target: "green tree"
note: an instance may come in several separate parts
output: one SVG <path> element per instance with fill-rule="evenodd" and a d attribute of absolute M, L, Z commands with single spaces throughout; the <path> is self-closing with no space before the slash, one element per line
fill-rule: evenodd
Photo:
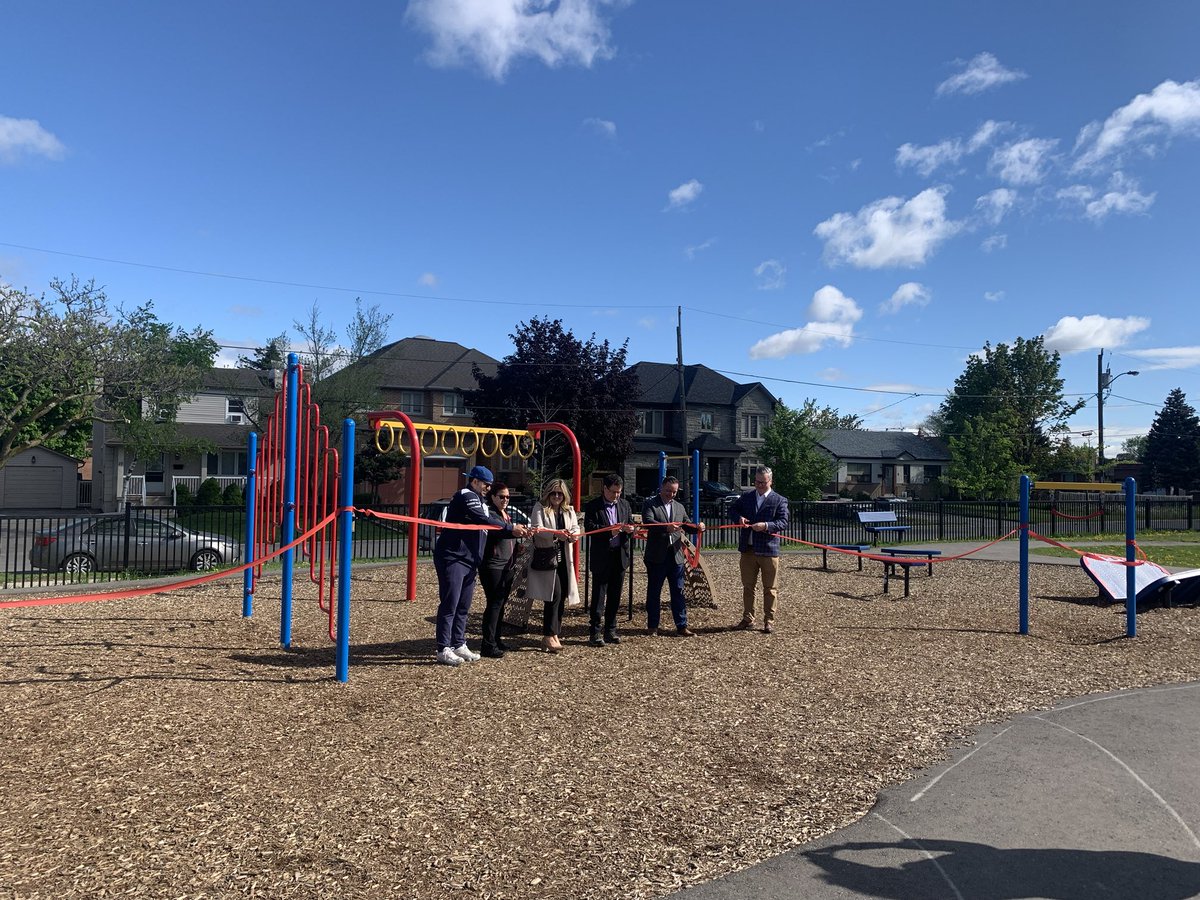
<path fill-rule="evenodd" d="M 1200 421 L 1194 408 L 1188 403 L 1182 390 L 1177 388 L 1169 393 L 1163 406 L 1155 417 L 1146 440 L 1146 447 L 1142 460 L 1146 467 L 1148 488 L 1191 490 L 1200 488 Z"/>
<path fill-rule="evenodd" d="M 822 491 L 835 476 L 835 463 L 831 456 L 818 445 L 821 433 L 828 429 L 826 425 L 814 426 L 814 422 L 822 423 L 839 422 L 855 417 L 841 417 L 830 406 L 818 410 L 813 400 L 807 400 L 802 409 L 792 409 L 781 401 L 764 433 L 764 441 L 760 454 L 773 471 L 773 485 L 780 493 L 791 500 L 814 500 L 820 498 Z M 845 427 L 839 424 L 830 427 Z"/>
<path fill-rule="evenodd" d="M 511 335 L 515 350 L 501 361 L 494 375 L 485 375 L 476 365 L 472 371 L 479 388 L 464 393 L 467 407 L 472 410 L 478 425 L 522 428 L 530 422 L 560 422 L 570 427 L 577 437 L 583 454 L 593 465 L 614 466 L 632 451 L 632 440 L 637 424 L 630 402 L 639 389 L 635 373 L 626 370 L 627 341 L 617 349 L 593 335 L 585 342 L 563 327 L 562 320 L 534 318 L 519 324 Z M 566 442 L 554 433 L 542 441 L 542 471 L 566 472 L 570 455 Z"/>
<path fill-rule="evenodd" d="M 805 421 L 810 427 L 819 431 L 826 431 L 835 429 L 852 430 L 861 430 L 863 426 L 862 418 L 855 414 L 843 414 L 831 405 L 818 408 L 814 399 L 806 399 L 801 411 Z"/>
<path fill-rule="evenodd" d="M 380 397 L 377 373 L 371 363 L 371 356 L 382 348 L 386 342 L 392 316 L 381 311 L 377 304 L 365 309 L 360 298 L 356 298 L 353 316 L 346 328 L 347 346 L 341 347 L 336 344 L 337 330 L 321 322 L 317 302 L 313 303 L 306 321 L 293 323 L 308 348 L 299 355 L 307 381 L 311 383 L 313 400 L 321 406 L 323 422 L 334 423 L 380 406 Z"/>
<path fill-rule="evenodd" d="M 1067 419 L 1084 406 L 1087 401 L 1070 402 L 1064 399 L 1059 354 L 1046 352 L 1041 336 L 1029 341 L 1018 337 L 1012 346 L 1002 343 L 995 345 L 985 344 L 982 352 L 969 358 L 964 372 L 956 379 L 955 386 L 930 421 L 933 431 L 952 445 L 951 438 L 966 436 L 966 423 L 981 417 L 995 424 L 1003 422 L 1009 430 L 1010 463 L 1019 470 L 1034 474 L 1048 472 L 1052 465 L 1052 435 L 1065 430 Z"/>
<path fill-rule="evenodd" d="M 379 486 L 400 478 L 407 466 L 408 457 L 393 452 L 385 453 L 378 450 L 372 438 L 367 437 L 365 445 L 355 454 L 355 476 L 357 481 L 365 481 L 371 485 L 371 504 L 379 503 Z"/>
<path fill-rule="evenodd" d="M 130 310 L 111 308 L 106 294 L 92 282 L 84 284 L 74 279 L 52 281 L 50 296 L 34 295 L 0 284 L 0 466 L 28 447 L 49 446 L 77 456 L 84 455 L 94 418 L 114 424 L 121 439 L 142 459 L 148 458 L 152 444 L 155 453 L 184 447 L 172 422 L 180 401 L 194 394 L 218 350 L 210 332 L 197 328 L 188 332 L 157 320 L 150 302 Z"/>
<path fill-rule="evenodd" d="M 1141 461 L 1145 454 L 1148 435 L 1138 435 L 1126 439 L 1122 444 L 1119 459 L 1123 458 Z"/>
<path fill-rule="evenodd" d="M 1063 436 L 1053 442 L 1048 471 L 1072 472 L 1085 476 L 1088 480 L 1092 480 L 1096 471 L 1097 458 L 1095 448 L 1085 445 L 1073 444 L 1067 437 Z"/>
<path fill-rule="evenodd" d="M 285 331 L 270 339 L 264 347 L 255 348 L 251 356 L 242 355 L 238 357 L 237 368 L 252 369 L 265 372 L 286 369 L 289 343 L 288 333 Z"/>
<path fill-rule="evenodd" d="M 948 471 L 950 484 L 963 496 L 972 499 L 992 499 L 1012 497 L 1021 468 L 1014 459 L 1013 446 L 1013 429 L 1010 422 L 980 415 L 966 420 L 962 423 L 960 432 L 948 438 L 952 459 Z"/>

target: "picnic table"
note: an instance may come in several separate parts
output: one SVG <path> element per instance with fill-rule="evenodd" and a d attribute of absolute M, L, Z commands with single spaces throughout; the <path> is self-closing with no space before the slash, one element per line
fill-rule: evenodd
<path fill-rule="evenodd" d="M 886 554 L 890 556 L 903 557 L 924 557 L 928 562 L 928 574 L 931 578 L 934 575 L 932 563 L 933 557 L 941 555 L 942 551 L 938 550 L 909 548 L 893 548 L 879 548 L 875 551 L 880 554 Z"/>
<path fill-rule="evenodd" d="M 842 544 L 838 545 L 830 545 L 822 547 L 822 568 L 828 571 L 828 553 L 829 549 L 840 550 L 853 551 L 859 554 L 865 553 L 870 549 L 870 545 L 864 544 Z M 857 558 L 859 571 L 863 570 L 863 558 L 860 554 Z"/>

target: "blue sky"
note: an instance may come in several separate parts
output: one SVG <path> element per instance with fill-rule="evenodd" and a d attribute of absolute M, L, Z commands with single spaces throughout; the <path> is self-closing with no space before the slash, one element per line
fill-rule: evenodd
<path fill-rule="evenodd" d="M 630 360 L 674 360 L 676 307 L 683 306 L 685 359 L 765 384 L 792 406 L 809 397 L 864 416 L 868 428 L 914 427 L 927 416 L 981 344 L 1042 335 L 1063 354 L 1067 393 L 1095 393 L 1097 352 L 1110 349 L 1113 374 L 1131 369 L 1104 406 L 1107 447 L 1146 430 L 1170 388 L 1179 387 L 1197 404 L 1200 338 L 1195 315 L 1200 269 L 1200 3 L 746 3 L 574 0 L 214 3 L 13 2 L 0 13 L 7 49 L 0 57 L 0 279 L 39 292 L 56 276 L 92 278 L 127 305 L 153 299 L 163 319 L 211 328 L 229 358 L 289 327 L 317 300 L 327 320 L 343 327 L 357 295 L 393 314 L 391 339 L 422 333 L 505 355 L 514 324 L 535 314 L 561 317 L 576 333 L 629 341 Z M 1095 397 L 1073 423 L 1078 433 L 1095 429 Z"/>

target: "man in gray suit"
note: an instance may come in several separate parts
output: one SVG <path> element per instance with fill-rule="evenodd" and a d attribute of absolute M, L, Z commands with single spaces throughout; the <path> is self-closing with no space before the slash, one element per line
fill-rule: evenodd
<path fill-rule="evenodd" d="M 585 532 L 592 532 L 615 526 L 617 530 L 591 534 L 588 538 L 588 570 L 591 576 L 590 617 L 590 646 L 597 647 L 621 643 L 615 627 L 625 572 L 631 565 L 632 510 L 628 501 L 622 498 L 623 479 L 615 473 L 604 477 L 601 496 L 593 499 L 583 505 Z M 601 614 L 603 610 L 603 633 L 601 629 Z"/>
<path fill-rule="evenodd" d="M 661 612 L 661 591 L 664 580 L 669 584 L 672 614 L 679 637 L 694 637 L 696 633 L 687 627 L 687 610 L 684 589 L 684 559 L 681 534 L 686 531 L 692 534 L 702 533 L 705 528 L 704 523 L 692 524 L 683 505 L 675 499 L 679 486 L 678 479 L 669 475 L 663 482 L 658 496 L 647 499 L 643 506 L 643 523 L 649 525 L 644 559 L 647 567 L 647 634 L 658 635 Z"/>

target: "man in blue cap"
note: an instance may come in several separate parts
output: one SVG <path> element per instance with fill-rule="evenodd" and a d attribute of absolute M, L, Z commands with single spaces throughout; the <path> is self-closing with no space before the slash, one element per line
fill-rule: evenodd
<path fill-rule="evenodd" d="M 439 584 L 439 603 L 436 626 L 437 663 L 454 666 L 479 660 L 480 656 L 469 649 L 466 642 L 466 626 L 479 566 L 482 560 L 487 531 L 480 529 L 461 529 L 443 528 L 436 541 L 433 556 Z M 467 486 L 455 493 L 448 507 L 445 521 L 450 524 L 492 525 L 512 533 L 516 537 L 524 537 L 531 531 L 525 526 L 509 522 L 498 516 L 490 513 L 484 499 L 493 482 L 492 472 L 487 467 L 476 465 L 466 474 Z"/>

